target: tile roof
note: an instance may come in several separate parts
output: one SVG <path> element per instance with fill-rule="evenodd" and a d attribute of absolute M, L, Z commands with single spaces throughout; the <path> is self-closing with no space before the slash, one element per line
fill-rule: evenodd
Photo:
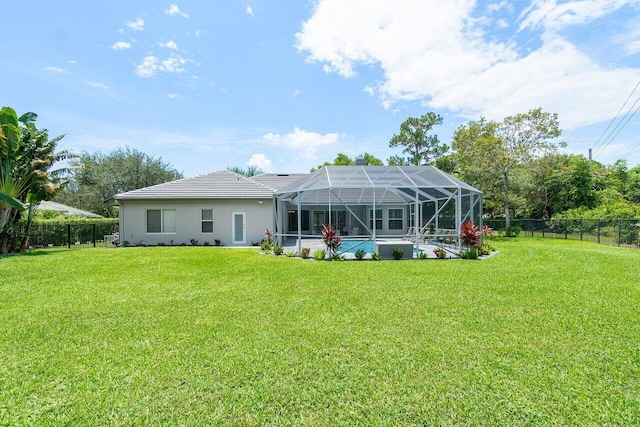
<path fill-rule="evenodd" d="M 264 174 L 252 178 L 248 178 L 228 170 L 221 170 L 210 173 L 169 182 L 131 191 L 116 195 L 115 200 L 146 200 L 169 199 L 252 199 L 271 198 L 275 191 L 300 179 L 305 174 Z"/>

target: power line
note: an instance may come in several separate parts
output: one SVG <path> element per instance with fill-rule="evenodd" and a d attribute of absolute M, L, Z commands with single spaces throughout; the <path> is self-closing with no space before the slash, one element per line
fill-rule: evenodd
<path fill-rule="evenodd" d="M 605 140 L 610 140 L 608 142 L 600 147 L 598 155 L 602 153 L 611 143 L 628 123 L 633 116 L 637 113 L 640 108 L 640 104 L 630 116 L 629 114 L 634 107 L 640 102 L 640 95 L 638 98 L 630 108 L 625 114 L 620 121 Z"/>
<path fill-rule="evenodd" d="M 617 119 L 620 113 L 624 108 L 640 85 L 640 80 L 639 80 L 615 116 L 611 121 L 607 127 L 603 132 L 592 149 L 594 153 L 599 149 L 600 152 L 610 144 L 613 139 L 610 140 L 608 144 L 604 145 L 604 144 L 620 125 L 624 119 L 624 116 L 621 120 L 612 131 L 612 132 L 608 137 L 603 140 L 602 139 L 613 124 Z M 640 99 L 640 95 L 636 101 L 630 108 L 625 115 L 626 117 L 631 110 Z M 598 147 L 599 143 L 602 146 L 598 149 Z"/>

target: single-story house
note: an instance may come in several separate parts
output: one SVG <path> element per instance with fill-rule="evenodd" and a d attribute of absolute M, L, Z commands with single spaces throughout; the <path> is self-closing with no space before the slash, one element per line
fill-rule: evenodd
<path fill-rule="evenodd" d="M 191 244 L 192 240 L 199 245 L 207 243 L 212 245 L 217 241 L 226 246 L 248 246 L 253 243 L 259 242 L 265 237 L 265 229 L 273 226 L 273 195 L 278 189 L 291 184 L 308 174 L 265 174 L 249 178 L 227 170 L 221 170 L 215 172 L 135 190 L 116 195 L 115 199 L 120 206 L 119 217 L 120 241 L 133 244 L 142 243 L 148 245 L 166 244 L 168 245 Z"/>
<path fill-rule="evenodd" d="M 279 245 L 294 241 L 299 247 L 303 239 L 319 239 L 323 225 L 331 224 L 344 236 L 359 236 L 374 240 L 379 236 L 412 239 L 416 244 L 428 234 L 458 235 L 461 223 L 468 220 L 482 224 L 482 192 L 432 166 L 326 166 L 311 174 L 264 174 L 249 178 L 224 170 L 132 191 L 114 196 L 120 207 L 120 230 L 121 242 L 150 244 L 213 243 L 218 239 L 225 246 L 244 246 L 259 242 L 264 238 L 266 229 L 270 227 Z"/>

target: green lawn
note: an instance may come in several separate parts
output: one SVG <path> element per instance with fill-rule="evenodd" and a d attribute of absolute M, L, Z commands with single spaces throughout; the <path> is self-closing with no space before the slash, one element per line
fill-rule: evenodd
<path fill-rule="evenodd" d="M 38 251 L 28 255 L 0 258 L 0 425 L 425 425 L 640 425 L 640 250 L 548 239 L 512 239 L 493 243 L 502 253 L 484 261 L 443 261 L 323 262 L 259 255 L 256 251 L 211 247 L 161 247 Z"/>

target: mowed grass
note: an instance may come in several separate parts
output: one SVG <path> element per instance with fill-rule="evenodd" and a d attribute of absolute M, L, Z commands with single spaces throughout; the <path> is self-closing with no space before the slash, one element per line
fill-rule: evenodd
<path fill-rule="evenodd" d="M 640 251 L 578 242 L 534 239 L 496 240 L 500 254 L 484 261 L 447 261 L 319 262 L 260 255 L 256 250 L 207 247 L 164 247 L 38 251 L 29 255 L 0 258 L 0 425 L 564 425 L 640 425 Z"/>

